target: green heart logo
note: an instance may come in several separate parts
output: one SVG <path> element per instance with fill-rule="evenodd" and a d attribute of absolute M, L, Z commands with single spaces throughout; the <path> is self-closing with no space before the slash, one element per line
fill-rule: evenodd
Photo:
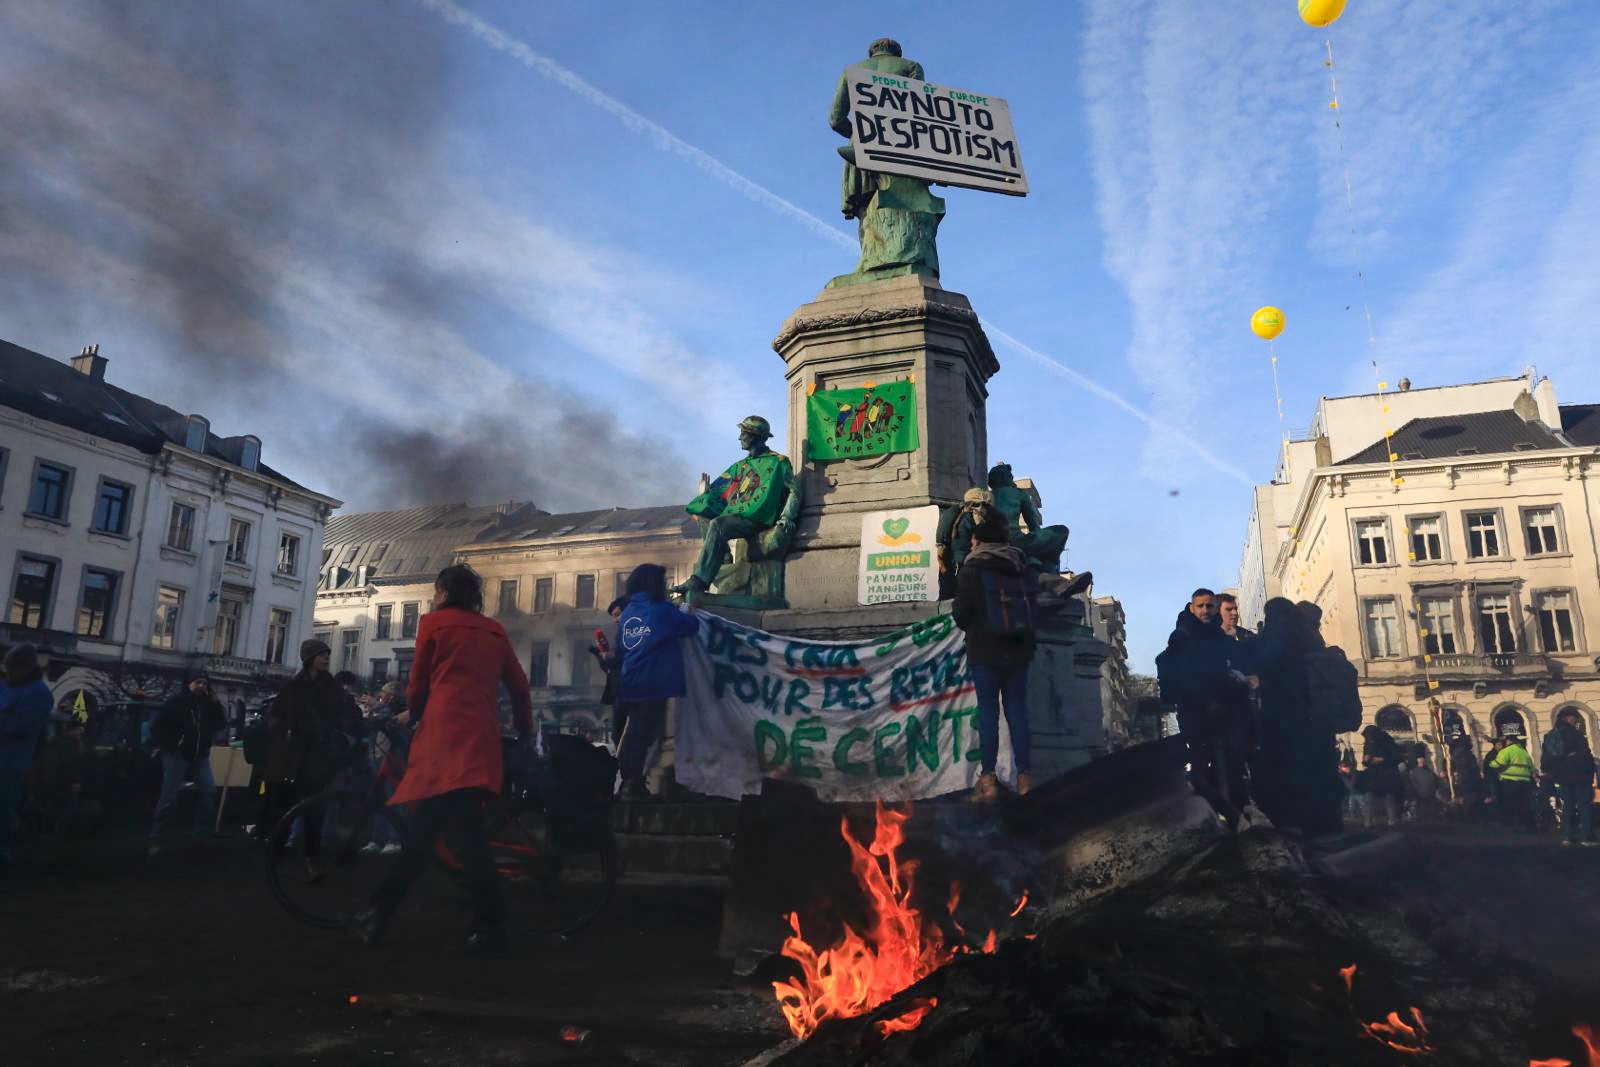
<path fill-rule="evenodd" d="M 898 539 L 906 532 L 911 522 L 908 518 L 901 517 L 887 520 L 883 524 L 884 530 L 891 539 Z"/>

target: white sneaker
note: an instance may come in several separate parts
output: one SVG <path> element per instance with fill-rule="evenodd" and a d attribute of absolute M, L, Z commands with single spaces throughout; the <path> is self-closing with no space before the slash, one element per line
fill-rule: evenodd
<path fill-rule="evenodd" d="M 400 853 L 403 849 L 402 844 L 391 842 L 383 846 L 380 850 L 380 855 L 392 855 Z"/>
<path fill-rule="evenodd" d="M 359 854 L 368 856 L 379 854 L 381 846 L 374 842 L 368 842 L 359 849 Z"/>

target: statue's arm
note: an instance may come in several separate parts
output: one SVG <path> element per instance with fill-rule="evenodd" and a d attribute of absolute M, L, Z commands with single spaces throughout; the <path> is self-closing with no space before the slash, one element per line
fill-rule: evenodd
<path fill-rule="evenodd" d="M 850 138 L 852 133 L 851 123 L 849 117 L 849 90 L 847 74 L 843 72 L 840 77 L 829 113 L 829 126 L 842 137 Z"/>
<path fill-rule="evenodd" d="M 706 491 L 695 497 L 686 507 L 686 511 L 691 515 L 704 519 L 714 518 L 722 514 L 727 504 L 723 495 L 731 480 L 732 468 L 717 479 L 711 482 Z"/>
<path fill-rule="evenodd" d="M 1040 511 L 1028 494 L 1021 493 L 1021 512 L 1030 533 L 1035 533 L 1043 529 L 1043 521 Z"/>

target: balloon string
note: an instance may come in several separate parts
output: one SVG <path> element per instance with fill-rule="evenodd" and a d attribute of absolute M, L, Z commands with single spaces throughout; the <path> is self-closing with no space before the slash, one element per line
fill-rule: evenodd
<path fill-rule="evenodd" d="M 1275 339 L 1270 339 L 1269 344 L 1269 356 L 1273 381 L 1276 409 L 1281 431 L 1283 472 L 1286 484 L 1293 479 L 1290 465 L 1290 436 L 1287 428 L 1277 366 L 1278 362 L 1275 352 Z"/>

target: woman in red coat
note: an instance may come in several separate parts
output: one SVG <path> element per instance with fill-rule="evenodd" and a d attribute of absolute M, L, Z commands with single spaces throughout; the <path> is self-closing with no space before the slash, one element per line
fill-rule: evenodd
<path fill-rule="evenodd" d="M 499 954 L 505 950 L 504 905 L 489 850 L 483 817 L 485 799 L 500 792 L 503 770 L 497 693 L 501 683 L 510 691 L 518 737 L 524 737 L 533 729 L 529 685 L 502 626 L 482 614 L 481 579 L 469 566 L 456 564 L 441 571 L 436 580 L 432 611 L 422 618 L 406 697 L 413 722 L 418 723 L 404 776 L 388 803 L 414 805 L 401 856 L 372 897 L 370 908 L 355 918 L 356 930 L 369 945 L 381 939 L 397 906 L 425 868 L 437 837 L 445 835 L 470 884 L 473 920 L 466 947 L 471 955 Z"/>

